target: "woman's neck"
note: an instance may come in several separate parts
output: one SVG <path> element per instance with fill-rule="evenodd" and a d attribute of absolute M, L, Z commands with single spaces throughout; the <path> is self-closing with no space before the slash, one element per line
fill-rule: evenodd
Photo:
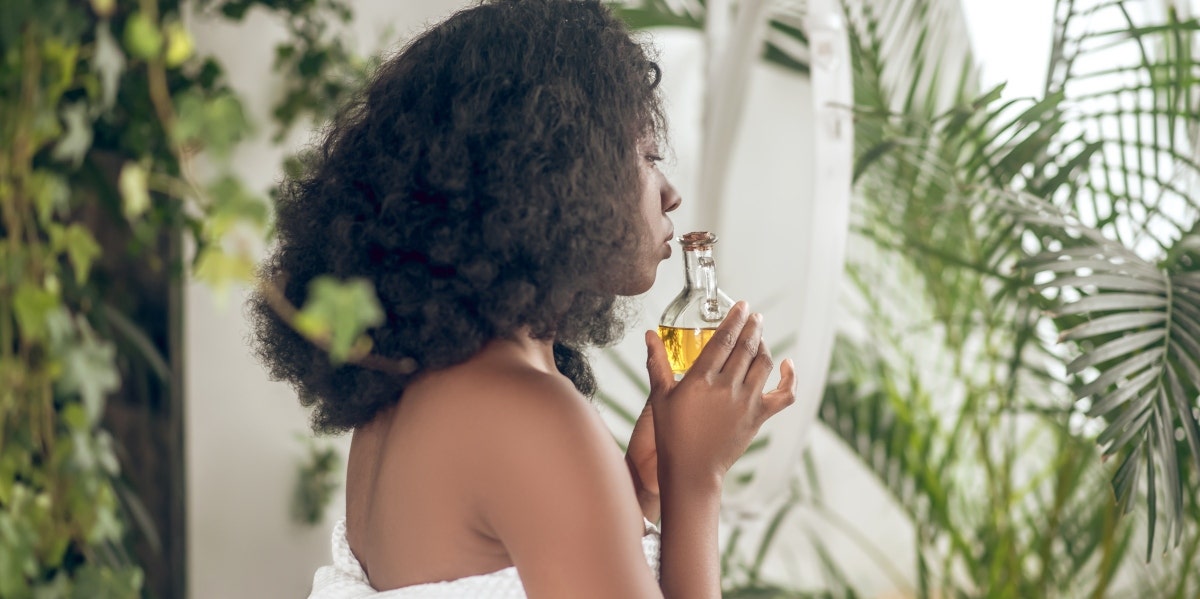
<path fill-rule="evenodd" d="M 489 353 L 504 354 L 509 357 L 516 359 L 546 373 L 557 373 L 553 350 L 554 338 L 544 339 L 537 339 L 531 336 L 529 329 L 525 327 L 517 331 L 510 337 L 494 339 L 485 345 L 481 353 Z"/>

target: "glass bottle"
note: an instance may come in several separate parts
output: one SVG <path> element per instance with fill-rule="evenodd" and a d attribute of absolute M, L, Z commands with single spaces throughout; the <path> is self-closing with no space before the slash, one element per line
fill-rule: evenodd
<path fill-rule="evenodd" d="M 660 318 L 658 332 L 664 343 L 672 369 L 676 376 L 681 376 L 688 370 L 733 305 L 733 301 L 718 288 L 712 247 L 717 243 L 717 236 L 710 232 L 690 232 L 678 238 L 683 250 L 686 280 L 684 288 L 667 307 Z"/>

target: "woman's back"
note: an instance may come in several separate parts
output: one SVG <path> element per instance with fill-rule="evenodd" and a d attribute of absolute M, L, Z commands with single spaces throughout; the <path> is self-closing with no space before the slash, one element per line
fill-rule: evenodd
<path fill-rule="evenodd" d="M 538 462 L 506 459 L 513 444 L 530 443 L 533 436 L 543 435 L 547 417 L 522 417 L 530 410 L 546 415 L 546 402 L 553 404 L 551 425 L 558 429 L 553 438 L 601 447 L 592 454 L 605 463 L 599 469 L 621 472 L 623 458 L 594 410 L 566 378 L 555 370 L 552 356 L 539 355 L 535 344 L 503 340 L 491 343 L 479 354 L 465 363 L 424 376 L 406 389 L 403 400 L 354 434 L 347 473 L 347 538 L 349 545 L 376 589 L 382 590 L 494 572 L 515 564 L 488 518 L 503 489 L 531 476 L 524 470 L 540 468 Z M 641 515 L 632 512 L 628 528 L 643 533 Z M 629 484 L 625 472 L 616 484 Z M 580 515 L 589 513 L 587 505 L 580 505 Z M 531 430 L 534 420 L 542 430 Z"/>

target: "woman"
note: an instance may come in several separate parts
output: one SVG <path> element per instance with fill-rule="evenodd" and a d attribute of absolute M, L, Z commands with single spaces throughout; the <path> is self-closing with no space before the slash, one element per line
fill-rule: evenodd
<path fill-rule="evenodd" d="M 762 340 L 762 317 L 738 303 L 690 372 L 676 383 L 660 340 L 650 331 L 646 336 L 651 393 L 624 458 L 587 398 L 596 388 L 583 348 L 612 343 L 624 329 L 620 298 L 649 290 L 674 234 L 668 214 L 681 204 L 677 192 L 656 167 L 665 126 L 657 92 L 659 69 L 604 6 L 596 0 L 500 0 L 460 12 L 422 35 L 382 66 L 359 99 L 332 124 L 303 174 L 287 182 L 278 202 L 278 246 L 264 267 L 264 278 L 298 306 L 315 276 L 362 277 L 372 281 L 388 317 L 371 332 L 374 363 L 336 365 L 277 316 L 264 295 L 254 300 L 257 350 L 274 376 L 291 382 L 313 412 L 317 432 L 354 431 L 347 473 L 345 522 L 334 530 L 335 566 L 319 570 L 312 597 L 524 596 L 533 597 L 719 597 L 718 510 L 723 477 L 767 418 L 794 401 L 792 364 L 784 361 L 779 389 L 762 393 L 773 364 Z"/>

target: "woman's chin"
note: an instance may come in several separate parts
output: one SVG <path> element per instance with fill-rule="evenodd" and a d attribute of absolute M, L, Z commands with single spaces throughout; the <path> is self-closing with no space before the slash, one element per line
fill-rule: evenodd
<path fill-rule="evenodd" d="M 631 277 L 616 281 L 616 288 L 615 292 L 617 295 L 629 297 L 641 295 L 649 291 L 655 282 L 656 272 L 647 277 Z"/>

